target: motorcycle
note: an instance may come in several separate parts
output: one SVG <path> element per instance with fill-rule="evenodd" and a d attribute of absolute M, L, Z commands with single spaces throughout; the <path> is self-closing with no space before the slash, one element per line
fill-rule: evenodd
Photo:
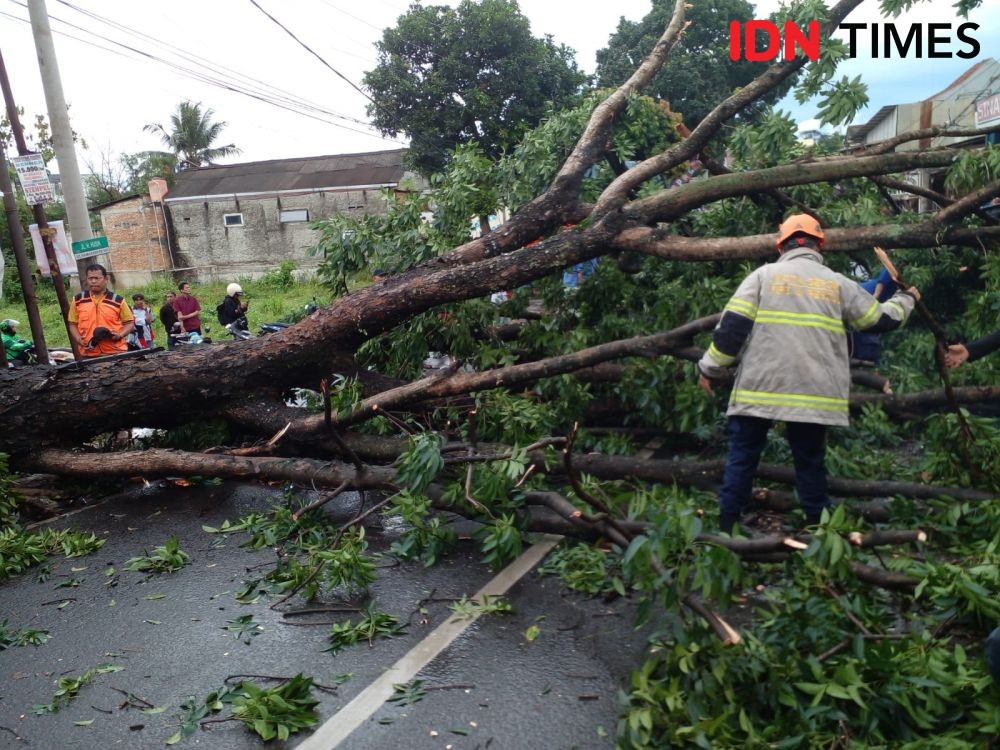
<path fill-rule="evenodd" d="M 280 331 L 294 324 L 293 322 L 267 322 L 259 324 L 259 331 L 256 335 L 249 330 L 249 325 L 245 315 L 225 326 L 228 333 L 236 340 L 246 340 Z M 318 310 L 319 306 L 314 297 L 311 303 L 305 304 L 302 315 L 296 315 L 296 322 Z"/>

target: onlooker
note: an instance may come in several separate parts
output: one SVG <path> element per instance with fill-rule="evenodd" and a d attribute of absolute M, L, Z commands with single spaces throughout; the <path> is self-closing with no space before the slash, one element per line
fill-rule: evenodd
<path fill-rule="evenodd" d="M 821 251 L 825 234 L 815 218 L 802 214 L 789 217 L 780 227 L 777 242 L 780 259 L 747 275 L 727 304 L 708 350 L 699 362 L 699 385 L 711 394 L 713 381 L 723 378 L 731 367 L 738 367 L 727 413 L 729 440 L 720 499 L 720 530 L 730 534 L 750 499 L 753 479 L 773 420 L 783 420 L 795 465 L 796 490 L 809 525 L 817 524 L 829 503 L 825 463 L 826 426 L 848 426 L 850 377 L 845 325 L 854 329 L 888 331 L 904 324 L 920 294 L 914 287 L 881 305 L 850 279 L 825 267 Z"/>
<path fill-rule="evenodd" d="M 878 365 L 881 353 L 881 339 L 879 334 L 868 331 L 852 331 L 852 358 L 865 364 Z M 898 286 L 889 273 L 884 267 L 879 274 L 858 284 L 880 303 L 886 302 L 896 293 Z"/>
<path fill-rule="evenodd" d="M 967 344 L 957 344 L 949 346 L 945 356 L 945 364 L 951 368 L 957 367 L 967 361 L 974 361 L 994 352 L 1000 349 L 1000 331 L 997 331 L 982 338 Z"/>
<path fill-rule="evenodd" d="M 13 361 L 19 361 L 27 363 L 29 360 L 29 353 L 33 346 L 32 342 L 21 337 L 16 334 L 16 327 L 21 324 L 18 321 L 11 319 L 5 319 L 0 324 L 0 335 L 6 355 L 6 359 L 9 366 Z"/>
<path fill-rule="evenodd" d="M 135 334 L 137 343 L 139 348 L 147 349 L 151 347 L 153 339 L 152 322 L 152 311 L 147 305 L 143 294 L 137 293 L 132 296 L 133 303 L 132 307 L 135 325 Z"/>
<path fill-rule="evenodd" d="M 237 330 L 248 330 L 248 324 L 246 314 L 248 303 L 243 300 L 244 293 L 241 286 L 236 283 L 231 283 L 227 287 L 225 300 L 217 306 L 217 317 L 222 326 L 231 326 Z"/>
<path fill-rule="evenodd" d="M 201 336 L 200 305 L 196 297 L 191 294 L 189 283 L 185 282 L 179 285 L 179 293 L 173 303 L 173 307 L 177 314 L 177 318 L 181 325 L 182 332 L 194 332 Z"/>
<path fill-rule="evenodd" d="M 588 278 L 594 273 L 598 262 L 597 257 L 583 262 L 582 262 L 564 270 L 563 275 L 563 284 L 566 289 L 576 289 Z"/>
<path fill-rule="evenodd" d="M 177 322 L 177 314 L 173 306 L 176 295 L 174 291 L 170 289 L 165 296 L 165 303 L 160 307 L 159 318 L 165 330 L 168 350 L 173 350 L 175 342 L 173 337 L 174 327 Z"/>
<path fill-rule="evenodd" d="M 127 351 L 126 337 L 134 330 L 133 313 L 123 297 L 108 289 L 107 270 L 101 264 L 92 264 L 86 267 L 86 282 L 88 291 L 75 294 L 68 316 L 72 344 L 84 357 L 97 357 Z"/>

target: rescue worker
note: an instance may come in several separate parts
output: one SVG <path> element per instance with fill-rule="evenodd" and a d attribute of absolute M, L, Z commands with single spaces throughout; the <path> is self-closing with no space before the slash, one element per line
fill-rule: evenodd
<path fill-rule="evenodd" d="M 1000 331 L 996 331 L 970 343 L 950 345 L 945 356 L 945 364 L 950 368 L 958 367 L 967 361 L 972 362 L 996 351 L 1000 350 Z"/>
<path fill-rule="evenodd" d="M 821 253 L 825 235 L 818 221 L 807 214 L 793 215 L 780 225 L 777 242 L 780 258 L 748 275 L 726 305 L 708 350 L 699 362 L 699 385 L 708 392 L 735 366 L 737 370 L 728 409 L 728 451 L 720 497 L 720 530 L 730 534 L 750 500 L 753 479 L 773 420 L 783 420 L 795 465 L 796 489 L 809 526 L 819 523 L 823 509 L 829 506 L 825 465 L 826 427 L 849 425 L 848 401 L 850 381 L 847 329 L 883 332 L 902 326 L 912 311 L 918 291 L 899 292 L 881 304 L 854 281 L 825 267 Z"/>
<path fill-rule="evenodd" d="M 132 310 L 122 297 L 107 288 L 108 280 L 106 268 L 99 264 L 90 264 L 86 270 L 87 291 L 75 294 L 68 316 L 72 341 L 75 348 L 85 357 L 98 357 L 127 351 L 126 337 L 135 329 Z"/>

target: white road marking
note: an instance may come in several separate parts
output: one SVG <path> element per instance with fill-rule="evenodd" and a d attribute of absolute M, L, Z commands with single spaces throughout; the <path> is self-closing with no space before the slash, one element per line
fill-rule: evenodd
<path fill-rule="evenodd" d="M 450 617 L 435 629 L 346 705 L 323 724 L 307 739 L 297 746 L 296 750 L 333 750 L 359 726 L 376 712 L 394 692 L 393 684 L 409 682 L 478 618 L 477 614 L 468 619 Z M 532 569 L 562 540 L 562 536 L 546 535 L 541 541 L 528 549 L 490 581 L 472 598 L 481 603 L 484 597 L 495 597 L 503 594 Z"/>

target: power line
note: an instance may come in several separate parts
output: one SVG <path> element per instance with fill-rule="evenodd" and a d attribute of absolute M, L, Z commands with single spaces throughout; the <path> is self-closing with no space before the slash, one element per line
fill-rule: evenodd
<path fill-rule="evenodd" d="M 51 19 L 134 53 L 129 55 L 66 32 L 61 30 L 56 32 L 63 36 L 111 53 L 131 59 L 143 59 L 161 64 L 173 69 L 183 76 L 238 94 L 243 95 L 299 115 L 313 119 L 338 128 L 402 145 L 407 145 L 401 141 L 331 121 L 328 116 L 358 123 L 366 127 L 372 127 L 362 121 L 306 103 L 297 102 L 287 96 L 274 97 L 275 95 L 253 90 L 242 83 L 228 81 L 224 78 L 214 77 L 113 39 L 54 16 L 50 15 Z M 30 21 L 4 12 L 3 15 L 29 25 Z M 24 8 L 28 7 L 17 0 L 9 1 Z"/>
<path fill-rule="evenodd" d="M 384 30 L 364 19 L 354 15 L 337 7 L 327 0 L 320 0 L 323 4 L 340 13 L 368 26 L 377 31 L 381 32 Z"/>
<path fill-rule="evenodd" d="M 290 104 L 368 127 L 368 123 L 327 109 L 317 104 L 272 85 L 182 48 L 167 44 L 152 36 L 83 8 L 77 6 L 65 0 L 57 0 L 62 4 L 101 23 L 108 25 L 166 49 L 180 58 L 196 65 L 207 68 L 217 75 L 225 77 L 235 76 L 255 84 L 250 86 L 243 83 L 237 84 L 268 96 L 274 97 Z"/>
<path fill-rule="evenodd" d="M 330 65 L 326 60 L 298 38 L 295 34 L 274 17 L 266 11 L 254 0 L 250 0 L 251 4 L 257 8 L 274 23 L 280 27 L 294 39 L 299 44 L 324 64 L 330 70 L 346 82 L 353 88 L 364 96 L 370 101 L 374 101 L 371 96 Z"/>

